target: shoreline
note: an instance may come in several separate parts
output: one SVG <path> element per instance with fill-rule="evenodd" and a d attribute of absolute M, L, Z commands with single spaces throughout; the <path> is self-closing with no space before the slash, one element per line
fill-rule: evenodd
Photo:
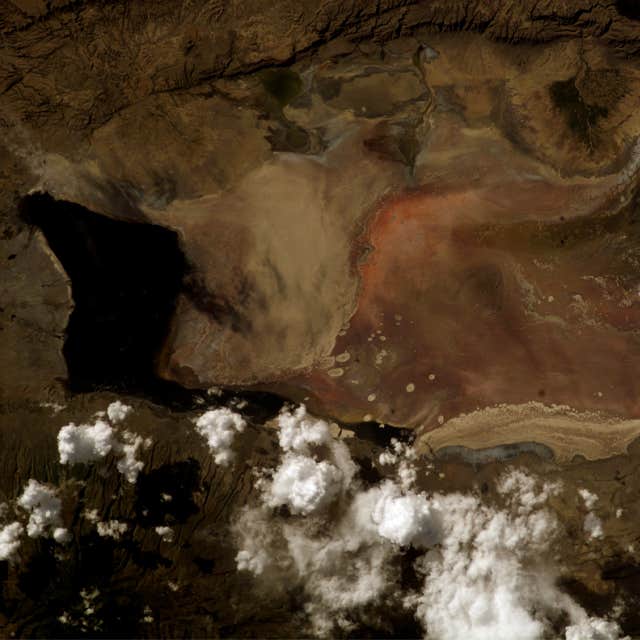
<path fill-rule="evenodd" d="M 420 435 L 416 440 L 416 449 L 422 453 L 429 453 L 435 457 L 451 455 L 455 451 L 473 458 L 494 449 L 497 458 L 503 458 L 506 452 L 500 453 L 501 448 L 526 450 L 537 447 L 548 449 L 559 464 L 569 462 L 576 456 L 582 456 L 588 460 L 604 459 L 627 453 L 629 445 L 640 436 L 640 419 L 622 419 L 591 412 L 580 412 L 568 406 L 543 404 L 538 402 L 516 405 L 499 405 L 460 415 L 445 422 L 441 427 Z M 462 450 L 474 451 L 473 455 L 462 453 Z"/>

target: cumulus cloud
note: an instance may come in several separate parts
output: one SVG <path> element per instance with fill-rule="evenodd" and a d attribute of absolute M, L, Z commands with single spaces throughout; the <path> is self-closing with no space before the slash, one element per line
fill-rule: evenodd
<path fill-rule="evenodd" d="M 217 465 L 228 466 L 233 460 L 235 456 L 232 446 L 236 434 L 245 430 L 246 423 L 241 415 L 225 407 L 208 411 L 201 415 L 195 422 L 197 432 L 205 439 Z"/>
<path fill-rule="evenodd" d="M 304 405 L 292 412 L 286 410 L 281 412 L 277 419 L 282 456 L 280 464 L 273 473 L 271 482 L 264 482 L 264 500 L 269 507 L 287 506 L 293 514 L 307 515 L 325 508 L 344 492 L 356 472 L 356 467 L 345 444 L 332 438 L 329 425 L 324 421 L 308 415 Z"/>
<path fill-rule="evenodd" d="M 257 548 L 255 549 L 242 549 L 237 553 L 236 560 L 238 570 L 250 572 L 257 576 L 262 574 L 267 566 L 269 565 L 270 560 L 268 552 L 262 548 Z"/>
<path fill-rule="evenodd" d="M 155 526 L 155 532 L 161 537 L 163 541 L 168 542 L 172 542 L 174 539 L 174 531 L 171 527 L 167 526 Z"/>
<path fill-rule="evenodd" d="M 332 438 L 329 425 L 323 421 L 308 415 L 304 406 L 293 412 L 283 411 L 277 419 L 282 456 L 279 466 L 259 484 L 262 491 L 262 504 L 243 511 L 236 526 L 240 549 L 236 557 L 237 567 L 265 577 L 272 586 L 274 575 L 281 582 L 300 585 L 308 596 L 306 611 L 316 632 L 329 634 L 335 623 L 348 630 L 351 612 L 376 601 L 391 584 L 386 575 L 388 567 L 386 559 L 392 551 L 392 545 L 384 546 L 377 543 L 376 525 L 369 515 L 380 495 L 363 493 L 350 500 L 342 501 L 352 485 L 357 469 L 345 444 Z M 273 507 L 287 504 L 294 520 L 274 515 Z M 337 509 L 331 520 L 331 534 L 326 529 L 327 511 Z"/>
<path fill-rule="evenodd" d="M 99 419 L 92 425 L 76 425 L 72 423 L 61 428 L 57 436 L 60 464 L 90 463 L 103 458 L 112 450 L 114 434 L 112 427 L 105 421 Z"/>
<path fill-rule="evenodd" d="M 556 516 L 545 506 L 549 497 L 562 489 L 558 483 L 541 483 L 534 477 L 516 470 L 503 475 L 497 482 L 497 489 L 506 498 L 508 509 L 500 509 L 482 503 L 477 496 L 460 494 L 434 495 L 431 500 L 433 507 L 441 516 L 442 535 L 439 545 L 424 556 L 421 562 L 421 570 L 425 576 L 423 589 L 417 600 L 417 614 L 429 636 L 441 640 L 451 640 L 463 637 L 472 640 L 507 640 L 513 638 L 532 640 L 546 637 L 564 615 L 573 624 L 583 624 L 586 615 L 583 609 L 558 587 L 557 572 L 550 559 L 551 546 L 559 527 Z M 619 627 L 614 623 L 607 623 L 611 634 L 604 638 L 619 638 Z"/>
<path fill-rule="evenodd" d="M 53 531 L 52 536 L 55 541 L 61 544 L 65 544 L 69 542 L 72 538 L 71 533 L 66 528 L 62 527 L 56 527 Z"/>
<path fill-rule="evenodd" d="M 85 509 L 82 514 L 83 517 L 90 522 L 97 523 L 100 519 L 99 515 L 98 510 L 94 508 L 95 509 Z"/>
<path fill-rule="evenodd" d="M 380 495 L 371 514 L 372 521 L 376 524 L 378 535 L 398 545 L 424 548 L 434 544 L 438 541 L 440 524 L 439 514 L 435 513 L 432 506 L 423 494 L 418 494 L 411 492 L 402 492 L 400 487 L 392 482 L 385 482 L 379 491 Z"/>
<path fill-rule="evenodd" d="M 604 536 L 604 532 L 602 522 L 599 517 L 592 512 L 586 514 L 584 521 L 583 528 L 591 540 L 601 538 Z"/>
<path fill-rule="evenodd" d="M 126 523 L 115 520 L 111 520 L 107 521 L 98 521 L 96 524 L 97 533 L 102 537 L 108 537 L 119 540 L 128 529 L 128 525 Z"/>
<path fill-rule="evenodd" d="M 584 488 L 578 490 L 578 492 L 583 501 L 585 506 L 588 511 L 584 519 L 583 528 L 589 539 L 596 539 L 604 537 L 604 532 L 601 519 L 592 511 L 599 499 L 597 495 Z"/>
<path fill-rule="evenodd" d="M 14 561 L 17 557 L 17 552 L 21 543 L 20 538 L 24 530 L 24 528 L 21 523 L 16 521 L 0 528 L 0 561 Z"/>
<path fill-rule="evenodd" d="M 498 492 L 502 494 L 515 509 L 522 513 L 527 513 L 546 504 L 548 500 L 552 495 L 556 495 L 561 491 L 562 487 L 561 483 L 557 482 L 548 482 L 540 483 L 539 480 L 519 469 L 513 469 L 498 478 L 497 485 Z"/>
<path fill-rule="evenodd" d="M 565 640 L 630 640 L 629 638 L 621 639 L 619 625 L 615 622 L 595 617 L 589 617 L 585 616 L 583 620 L 566 628 L 565 635 Z"/>
<path fill-rule="evenodd" d="M 578 492 L 584 503 L 586 508 L 590 510 L 594 508 L 599 499 L 599 497 L 585 488 L 580 488 Z"/>
<path fill-rule="evenodd" d="M 61 514 L 61 502 L 56 489 L 41 483 L 31 478 L 16 503 L 29 514 L 26 530 L 29 537 L 33 538 L 50 536 L 59 542 L 65 542 L 70 538 L 66 529 L 62 527 Z"/>
<path fill-rule="evenodd" d="M 139 474 L 144 467 L 144 463 L 137 458 L 141 449 L 149 447 L 152 443 L 150 438 L 143 438 L 129 431 L 125 431 L 121 434 L 112 426 L 121 422 L 131 413 L 133 408 L 119 401 L 115 401 L 108 406 L 106 414 L 111 424 L 103 419 L 105 412 L 99 412 L 97 419 L 93 424 L 76 425 L 71 423 L 62 427 L 57 435 L 58 443 L 59 459 L 61 464 L 90 464 L 105 458 L 109 453 L 113 453 L 118 459 L 116 465 L 119 472 L 123 474 L 130 483 L 135 483 Z"/>
<path fill-rule="evenodd" d="M 100 591 L 96 588 L 92 589 L 82 589 L 79 594 L 80 600 L 73 603 L 71 611 L 63 611 L 57 620 L 64 625 L 72 625 L 79 628 L 85 634 L 90 634 L 94 635 L 98 632 L 103 631 L 104 619 L 100 616 L 102 605 L 99 599 Z"/>
<path fill-rule="evenodd" d="M 125 404 L 118 400 L 113 402 L 108 406 L 107 411 L 107 415 L 112 424 L 117 424 L 125 420 L 128 416 L 134 409 L 130 406 Z"/>
<path fill-rule="evenodd" d="M 306 515 L 325 507 L 339 493 L 342 481 L 342 474 L 334 465 L 326 461 L 317 461 L 307 456 L 291 454 L 287 454 L 274 476 L 269 490 L 266 495 L 266 502 L 272 507 L 287 505 L 292 513 Z"/>
<path fill-rule="evenodd" d="M 122 441 L 114 443 L 114 449 L 119 457 L 116 465 L 119 472 L 124 475 L 128 482 L 135 484 L 138 476 L 144 467 L 144 463 L 137 457 L 141 449 L 150 447 L 152 443 L 151 438 L 144 438 L 126 430 L 122 435 Z"/>
<path fill-rule="evenodd" d="M 543 482 L 517 469 L 500 476 L 496 488 L 504 506 L 489 504 L 473 493 L 428 494 L 414 490 L 415 474 L 402 473 L 403 460 L 415 472 L 415 454 L 393 445 L 379 463 L 396 466 L 395 477 L 366 488 L 355 476 L 357 470 L 344 443 L 331 438 L 329 424 L 309 416 L 302 407 L 293 412 L 283 412 L 277 420 L 282 453 L 279 465 L 257 485 L 261 495 L 257 505 L 243 509 L 233 530 L 239 549 L 236 559 L 238 569 L 252 572 L 273 590 L 273 584 L 302 590 L 306 597 L 305 610 L 314 634 L 331 636 L 338 627 L 347 632 L 373 613 L 378 605 L 408 608 L 422 625 L 426 636 L 435 640 L 540 639 L 561 629 L 562 621 L 568 619 L 567 639 L 583 638 L 619 639 L 619 626 L 614 622 L 591 617 L 557 585 L 558 572 L 551 559 L 552 543 L 559 528 L 557 519 L 546 503 L 562 489 L 558 483 Z M 413 567 L 423 586 L 403 592 L 399 572 L 400 558 L 411 546 L 419 556 Z M 289 507 L 289 516 L 273 508 L 282 505 Z"/>
<path fill-rule="evenodd" d="M 329 445 L 333 442 L 329 425 L 324 421 L 308 414 L 305 406 L 301 405 L 293 412 L 285 410 L 281 412 L 277 419 L 277 424 L 279 431 L 279 443 L 282 450 L 286 452 L 295 452 L 307 455 L 311 453 L 312 448 L 324 445 Z"/>
<path fill-rule="evenodd" d="M 451 640 L 464 637 L 470 640 L 493 639 L 498 640 L 515 638 L 530 640 L 541 637 L 545 629 L 545 620 L 539 612 L 545 610 L 551 614 L 556 606 L 549 594 L 554 593 L 547 566 L 528 563 L 529 557 L 539 558 L 546 549 L 547 540 L 555 533 L 555 520 L 546 511 L 532 511 L 515 515 L 483 505 L 476 496 L 453 493 L 448 495 L 437 495 L 432 498 L 433 509 L 440 514 L 442 533 L 439 547 L 424 557 L 420 568 L 425 577 L 423 589 L 417 600 L 417 616 L 431 636 L 444 640 Z"/>
<path fill-rule="evenodd" d="M 381 453 L 378 458 L 378 464 L 381 466 L 394 466 L 397 478 L 402 488 L 408 491 L 412 488 L 416 481 L 417 477 L 417 472 L 415 464 L 417 456 L 414 447 L 395 438 L 391 438 L 390 447 Z M 430 465 L 425 465 L 428 474 Z"/>

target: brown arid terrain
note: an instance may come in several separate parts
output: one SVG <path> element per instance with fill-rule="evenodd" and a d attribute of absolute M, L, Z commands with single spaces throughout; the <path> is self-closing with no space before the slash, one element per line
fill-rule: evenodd
<path fill-rule="evenodd" d="M 368 637 L 600 639 L 640 637 L 640 181 L 640 3 L 633 0 L 375 0 L 275 0 L 269 3 L 210 0 L 4 0 L 0 5 L 0 494 L 0 637 Z M 54 487 L 61 502 L 48 534 L 31 535 L 21 494 L 31 478 Z M 303 403 L 332 436 L 285 447 L 282 409 Z M 288 465 L 326 483 L 311 507 L 277 493 Z M 466 570 L 454 576 L 446 562 L 453 537 L 445 514 L 462 512 L 470 521 Z M 232 411 L 225 436 L 235 440 L 230 458 L 197 419 L 216 407 Z M 80 425 L 91 452 L 73 441 L 65 463 L 60 432 L 70 424 Z M 376 494 L 376 539 L 354 514 Z M 479 561 L 488 534 L 501 528 L 526 532 L 516 543 L 506 535 Z M 399 535 L 406 508 L 434 534 Z M 133 409 L 122 420 L 95 415 L 120 399 Z M 26 528 L 18 553 L 12 546 L 11 521 Z M 144 465 L 127 477 L 127 445 Z M 438 610 L 444 584 L 460 585 Z M 477 596 L 482 580 L 496 589 Z M 98 428 L 109 431 L 98 452 Z M 127 526 L 105 533 L 109 521 Z"/>

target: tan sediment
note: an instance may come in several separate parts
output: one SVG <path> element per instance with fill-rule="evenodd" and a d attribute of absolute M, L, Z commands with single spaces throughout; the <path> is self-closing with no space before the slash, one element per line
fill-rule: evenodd
<path fill-rule="evenodd" d="M 422 452 L 435 452 L 449 446 L 461 446 L 472 449 L 484 449 L 525 442 L 533 442 L 547 446 L 552 450 L 558 462 L 570 461 L 575 455 L 581 455 L 590 460 L 602 459 L 626 453 L 630 443 L 640 436 L 640 419 L 626 420 L 591 412 L 579 412 L 567 406 L 557 405 L 545 405 L 536 401 L 517 405 L 500 405 L 479 410 L 450 419 L 441 427 L 420 436 L 417 443 L 418 450 Z"/>

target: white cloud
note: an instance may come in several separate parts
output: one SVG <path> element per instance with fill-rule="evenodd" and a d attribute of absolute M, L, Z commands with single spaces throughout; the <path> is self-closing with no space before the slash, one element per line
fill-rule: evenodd
<path fill-rule="evenodd" d="M 392 465 L 397 463 L 398 459 L 397 455 L 393 452 L 388 450 L 384 450 L 379 456 L 378 460 L 379 464 L 383 466 L 388 465 Z"/>
<path fill-rule="evenodd" d="M 61 501 L 55 488 L 40 483 L 34 479 L 30 479 L 17 501 L 19 506 L 29 513 L 29 518 L 27 524 L 27 534 L 33 538 L 53 535 L 57 541 L 64 541 L 66 537 L 66 531 L 62 526 L 60 513 L 61 509 Z"/>
<path fill-rule="evenodd" d="M 66 528 L 62 527 L 56 527 L 53 531 L 52 536 L 54 540 L 60 544 L 65 544 L 71 541 L 73 535 Z"/>
<path fill-rule="evenodd" d="M 137 458 L 139 452 L 141 448 L 147 448 L 151 446 L 152 442 L 151 438 L 144 438 L 126 430 L 122 435 L 122 442 L 115 442 L 114 449 L 120 457 L 116 465 L 119 472 L 124 475 L 128 482 L 133 484 L 137 481 L 137 477 L 144 467 L 144 463 Z"/>
<path fill-rule="evenodd" d="M 0 561 L 5 561 L 7 560 L 11 562 L 16 559 L 18 549 L 21 543 L 20 537 L 24 531 L 24 528 L 21 523 L 16 521 L 0 528 Z"/>
<path fill-rule="evenodd" d="M 290 519 L 275 517 L 267 506 L 244 510 L 234 529 L 241 545 L 236 558 L 238 569 L 250 571 L 261 578 L 270 589 L 286 587 L 300 587 L 306 595 L 305 608 L 315 635 L 331 635 L 335 624 L 344 630 L 349 630 L 362 609 L 377 602 L 386 592 L 391 598 L 393 583 L 389 576 L 391 569 L 389 559 L 395 552 L 391 543 L 381 541 L 370 515 L 379 496 L 376 491 L 358 493 L 330 523 L 318 518 L 316 513 L 309 516 Z"/>
<path fill-rule="evenodd" d="M 582 488 L 577 491 L 583 500 L 586 508 L 590 510 L 594 508 L 599 498 L 597 495 L 584 488 Z"/>
<path fill-rule="evenodd" d="M 310 416 L 303 405 L 293 412 L 283 410 L 276 419 L 279 430 L 279 443 L 283 453 L 280 464 L 274 472 L 271 482 L 264 481 L 264 491 L 263 498 L 270 507 L 286 505 L 293 514 L 307 515 L 323 509 L 343 493 L 350 483 L 357 469 L 345 444 L 332 438 L 329 425 L 324 421 Z"/>
<path fill-rule="evenodd" d="M 352 612 L 376 601 L 389 586 L 386 558 L 393 553 L 393 545 L 380 545 L 371 513 L 379 494 L 364 493 L 342 503 L 342 498 L 355 483 L 353 479 L 357 469 L 345 444 L 331 438 L 329 424 L 309 416 L 302 407 L 293 413 L 284 411 L 278 419 L 283 456 L 271 480 L 265 479 L 260 483 L 263 505 L 244 510 L 235 527 L 241 546 L 235 560 L 238 568 L 261 576 L 271 587 L 280 584 L 301 586 L 308 595 L 306 610 L 316 634 L 328 634 L 335 623 L 348 630 Z M 272 506 L 287 504 L 296 517 L 290 519 L 273 516 Z M 336 510 L 328 530 L 321 516 L 326 510 Z"/>
<path fill-rule="evenodd" d="M 113 424 L 117 424 L 125 420 L 128 416 L 134 409 L 130 406 L 125 404 L 118 400 L 113 402 L 108 406 L 107 411 L 107 415 L 109 419 Z"/>
<path fill-rule="evenodd" d="M 398 481 L 403 489 L 409 491 L 415 483 L 417 479 L 417 472 L 414 465 L 410 462 L 406 460 L 401 460 L 398 466 L 397 473 Z"/>
<path fill-rule="evenodd" d="M 85 519 L 92 523 L 96 523 L 100 520 L 98 509 L 93 509 L 85 509 L 82 514 Z"/>
<path fill-rule="evenodd" d="M 140 449 L 147 448 L 151 445 L 151 439 L 142 437 L 129 431 L 124 431 L 121 435 L 106 421 L 101 417 L 106 412 L 100 412 L 94 424 L 85 424 L 78 426 L 72 423 L 61 428 L 58 434 L 58 448 L 61 464 L 74 464 L 78 463 L 89 464 L 105 458 L 109 453 L 113 453 L 118 459 L 116 465 L 119 472 L 123 474 L 130 483 L 135 483 L 139 474 L 144 467 L 144 463 L 137 458 Z M 132 411 L 131 407 L 119 401 L 115 401 L 109 405 L 106 413 L 113 424 L 121 422 Z"/>
<path fill-rule="evenodd" d="M 118 541 L 124 533 L 128 530 L 128 526 L 126 523 L 115 520 L 108 521 L 98 521 L 96 524 L 97 533 L 102 537 L 110 537 Z"/>
<path fill-rule="evenodd" d="M 427 547 L 438 541 L 439 535 L 439 514 L 434 512 L 425 495 L 411 492 L 402 493 L 399 486 L 391 482 L 387 482 L 382 485 L 378 499 L 371 515 L 373 521 L 377 526 L 378 534 L 396 544 L 404 546 Z"/>
<path fill-rule="evenodd" d="M 433 505 L 442 515 L 443 536 L 439 549 L 425 554 L 423 562 L 425 580 L 417 611 L 429 635 L 438 640 L 451 640 L 462 637 L 472 640 L 507 640 L 513 638 L 532 640 L 546 637 L 562 614 L 566 614 L 572 625 L 580 625 L 587 616 L 582 608 L 558 587 L 555 565 L 551 561 L 552 543 L 559 528 L 556 516 L 544 506 L 547 499 L 561 490 L 557 483 L 541 483 L 535 478 L 520 471 L 510 471 L 497 480 L 498 490 L 507 498 L 508 510 L 500 510 L 481 503 L 477 497 L 458 494 L 434 496 Z M 618 638 L 618 628 L 615 623 L 605 627 L 614 633 L 603 638 Z M 601 619 L 591 618 L 593 629 L 600 628 Z"/>
<path fill-rule="evenodd" d="M 537 640 L 555 633 L 561 620 L 568 620 L 567 639 L 600 637 L 584 630 L 604 633 L 602 640 L 619 638 L 617 625 L 588 615 L 557 583 L 558 570 L 553 558 L 553 542 L 559 529 L 557 518 L 547 505 L 548 499 L 561 491 L 560 483 L 545 482 L 514 468 L 498 478 L 497 487 L 504 508 L 484 502 L 476 495 L 459 493 L 426 495 L 412 489 L 416 477 L 403 478 L 402 466 L 414 470 L 415 455 L 395 447 L 379 462 L 396 465 L 396 478 L 365 489 L 354 477 L 357 470 L 344 443 L 331 439 L 328 425 L 300 410 L 282 413 L 278 420 L 282 458 L 270 477 L 257 484 L 262 504 L 244 509 L 233 529 L 239 549 L 236 559 L 238 569 L 252 572 L 270 587 L 301 589 L 306 599 L 305 610 L 314 633 L 331 636 L 339 626 L 343 633 L 357 628 L 358 622 L 376 615 L 376 606 L 405 606 L 414 611 L 427 637 L 436 640 Z M 403 592 L 399 582 L 399 557 L 411 546 L 423 552 L 414 566 L 424 582 L 418 591 Z M 271 509 L 285 503 L 295 516 L 288 517 Z"/>
<path fill-rule="evenodd" d="M 593 512 L 594 508 L 600 497 L 586 489 L 583 488 L 578 490 L 578 492 L 584 503 L 588 511 L 584 519 L 583 528 L 589 539 L 598 539 L 604 537 L 604 532 L 601 519 Z"/>
<path fill-rule="evenodd" d="M 553 589 L 545 565 L 528 566 L 527 558 L 530 553 L 535 556 L 545 550 L 546 542 L 555 530 L 555 521 L 545 512 L 514 516 L 484 505 L 474 496 L 458 494 L 434 496 L 432 505 L 441 515 L 442 535 L 439 549 L 425 555 L 421 568 L 425 576 L 424 586 L 417 605 L 418 616 L 429 635 L 442 640 L 451 640 L 464 637 L 470 640 L 492 639 L 501 640 L 541 638 L 545 621 L 534 615 L 532 611 L 548 609 L 547 595 Z"/>
<path fill-rule="evenodd" d="M 282 450 L 305 454 L 309 454 L 312 448 L 332 443 L 332 439 L 329 424 L 308 414 L 305 406 L 301 405 L 294 412 L 284 411 L 279 414 L 277 421 L 279 432 L 279 443 Z"/>
<path fill-rule="evenodd" d="M 235 456 L 232 445 L 237 433 L 244 431 L 246 423 L 241 415 L 225 407 L 208 411 L 200 416 L 195 422 L 197 431 L 207 442 L 209 448 L 213 454 L 216 464 L 227 466 L 232 462 Z"/>
<path fill-rule="evenodd" d="M 307 456 L 288 453 L 283 459 L 282 463 L 275 473 L 269 490 L 265 496 L 266 502 L 272 507 L 283 505 L 288 506 L 292 513 L 306 515 L 324 507 L 332 501 L 338 494 L 341 488 L 343 479 L 342 474 L 334 465 L 326 461 L 319 462 Z"/>
<path fill-rule="evenodd" d="M 540 483 L 539 480 L 518 469 L 513 469 L 501 475 L 497 482 L 497 488 L 498 492 L 505 496 L 510 504 L 516 508 L 519 512 L 528 512 L 545 504 L 552 495 L 556 495 L 561 491 L 562 485 L 558 482 L 548 482 Z"/>
<path fill-rule="evenodd" d="M 243 571 L 248 571 L 257 576 L 262 574 L 269 563 L 269 554 L 263 549 L 258 549 L 253 553 L 247 549 L 241 549 L 236 556 L 236 561 L 238 570 Z"/>
<path fill-rule="evenodd" d="M 593 512 L 589 512 L 585 517 L 583 527 L 590 539 L 598 539 L 603 537 L 604 533 L 603 529 L 602 522 L 599 517 L 594 514 Z"/>
<path fill-rule="evenodd" d="M 300 577 L 304 589 L 308 596 L 307 610 L 316 633 L 329 635 L 334 624 L 346 630 L 350 629 L 364 608 L 377 602 L 386 594 L 392 599 L 394 590 L 393 569 L 389 561 L 395 553 L 394 545 L 381 540 L 376 531 L 376 526 L 371 517 L 378 495 L 374 492 L 360 492 L 336 521 L 331 523 L 331 529 L 318 531 L 311 522 L 284 525 L 283 532 L 294 575 Z"/>
<path fill-rule="evenodd" d="M 392 438 L 390 442 L 390 447 L 384 451 L 379 456 L 378 461 L 381 466 L 388 466 L 397 465 L 396 472 L 399 482 L 403 489 L 408 490 L 415 484 L 417 477 L 417 472 L 415 467 L 416 453 L 412 446 L 406 444 L 396 438 Z"/>
<path fill-rule="evenodd" d="M 621 631 L 619 626 L 616 622 L 600 618 L 586 617 L 578 623 L 570 626 L 566 628 L 565 635 L 565 640 L 624 640 L 621 635 Z M 626 640 L 630 640 L 627 635 Z"/>
<path fill-rule="evenodd" d="M 84 635 L 88 633 L 95 635 L 95 633 L 104 631 L 103 627 L 104 621 L 100 615 L 101 611 L 102 605 L 99 599 L 100 592 L 96 587 L 91 590 L 87 589 L 82 589 L 79 594 L 80 598 L 80 602 L 76 601 L 73 605 L 73 611 L 63 611 L 57 620 L 64 625 L 73 625 L 80 628 Z"/>
<path fill-rule="evenodd" d="M 174 539 L 174 531 L 171 527 L 167 526 L 155 526 L 155 532 L 161 537 L 163 541 L 168 542 L 172 542 Z"/>
<path fill-rule="evenodd" d="M 77 426 L 72 423 L 61 428 L 58 434 L 58 447 L 61 464 L 89 463 L 104 458 L 112 450 L 114 442 L 114 433 L 112 427 L 105 421 L 99 419 L 92 425 L 83 425 Z"/>

